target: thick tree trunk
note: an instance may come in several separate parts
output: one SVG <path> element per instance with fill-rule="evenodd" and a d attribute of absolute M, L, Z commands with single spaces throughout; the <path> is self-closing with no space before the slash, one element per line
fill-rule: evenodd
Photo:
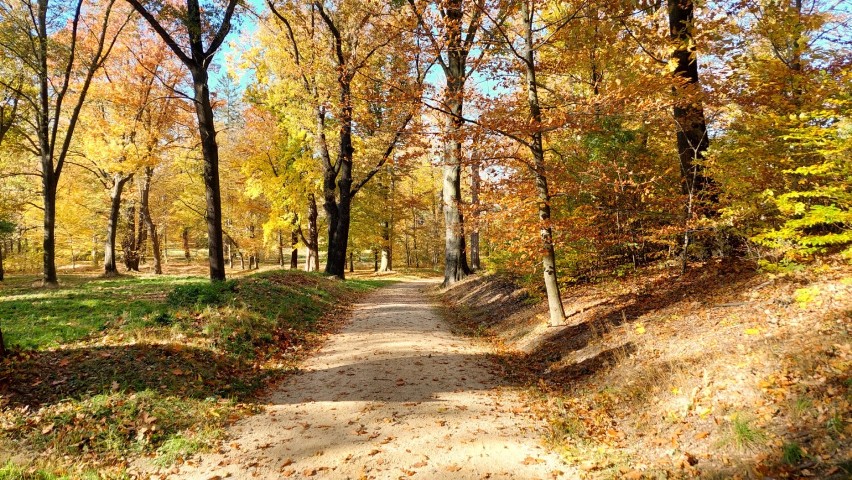
<path fill-rule="evenodd" d="M 445 266 L 443 287 L 452 285 L 471 273 L 467 263 L 463 213 L 461 209 L 461 160 L 464 90 L 467 53 L 465 41 L 462 34 L 463 28 L 463 17 L 462 0 L 449 0 L 444 10 L 445 22 L 445 35 L 447 62 L 446 73 L 446 86 L 444 103 L 449 111 L 446 127 L 443 165 L 443 203 L 445 226 Z M 468 27 L 468 35 L 474 35 Z"/>
<path fill-rule="evenodd" d="M 127 230 L 124 241 L 122 242 L 123 252 L 123 258 L 125 266 L 128 271 L 139 271 L 139 263 L 140 259 L 138 246 L 136 242 L 137 241 L 136 232 L 136 210 L 135 201 L 131 201 L 126 208 L 125 215 L 127 226 Z"/>
<path fill-rule="evenodd" d="M 125 184 L 130 180 L 132 176 L 122 176 L 119 174 L 113 174 L 113 185 L 110 191 L 110 210 L 107 227 L 106 238 L 104 245 L 104 274 L 108 276 L 117 275 L 118 273 L 116 262 L 116 241 L 121 203 L 121 197 L 123 190 Z"/>
<path fill-rule="evenodd" d="M 471 166 L 471 204 L 473 219 L 472 217 L 470 249 L 470 266 L 472 270 L 476 271 L 481 269 L 479 244 L 480 240 L 479 227 L 480 205 L 479 192 L 480 194 L 480 167 L 478 159 L 475 159 Z"/>
<path fill-rule="evenodd" d="M 352 158 L 354 151 L 352 144 L 352 128 L 351 79 L 343 70 L 338 77 L 341 108 L 339 134 L 339 148 L 336 166 L 338 170 L 334 176 L 326 172 L 324 183 L 325 197 L 324 208 L 326 212 L 328 221 L 328 248 L 325 273 L 342 279 L 345 278 L 346 258 L 350 225 L 350 221 L 352 194 Z M 335 180 L 337 192 L 335 199 Z"/>
<path fill-rule="evenodd" d="M 144 224 L 151 241 L 154 263 L 154 274 L 162 274 L 162 261 L 159 240 L 156 227 L 150 214 L 149 201 L 150 186 L 154 168 L 146 167 L 142 184 L 140 186 L 140 211 L 141 219 Z"/>
<path fill-rule="evenodd" d="M 711 180 L 705 176 L 702 162 L 709 143 L 701 99 L 695 97 L 700 94 L 700 87 L 698 66 L 693 38 L 693 17 L 694 5 L 692 0 L 668 0 L 670 38 L 676 42 L 676 47 L 671 56 L 676 65 L 673 74 L 676 84 L 672 88 L 675 95 L 673 114 L 676 125 L 677 146 L 680 165 L 682 191 L 692 199 L 706 199 L 713 203 L 717 201 L 716 195 L 711 192 L 705 196 L 706 191 L 711 186 Z"/>
<path fill-rule="evenodd" d="M 542 115 L 537 91 L 535 53 L 533 49 L 533 20 L 526 0 L 522 0 L 521 13 L 524 26 L 525 40 L 523 47 L 526 72 L 526 84 L 528 96 L 528 105 L 532 122 L 535 129 L 530 138 L 529 148 L 534 160 L 533 171 L 538 199 L 539 226 L 542 245 L 542 266 L 549 309 L 550 325 L 560 325 L 564 319 L 564 311 L 557 280 L 556 259 L 552 236 L 550 199 L 544 159 L 543 136 L 540 128 L 542 121 Z"/>
<path fill-rule="evenodd" d="M 193 80 L 195 106 L 201 140 L 202 152 L 204 160 L 204 167 L 203 176 L 205 184 L 206 204 L 206 219 L 208 238 L 209 277 L 213 281 L 220 281 L 225 280 L 225 270 L 219 171 L 219 156 L 213 112 L 211 105 L 207 71 L 202 68 L 195 67 L 190 69 Z"/>

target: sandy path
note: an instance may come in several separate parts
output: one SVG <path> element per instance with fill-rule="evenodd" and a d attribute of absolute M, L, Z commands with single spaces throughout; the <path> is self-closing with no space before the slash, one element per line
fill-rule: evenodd
<path fill-rule="evenodd" d="M 461 479 L 504 478 L 523 479 L 572 478 L 567 467 L 540 445 L 540 424 L 526 412 L 515 393 L 500 386 L 500 381 L 490 370 L 482 348 L 452 334 L 422 291 L 433 283 L 418 281 L 400 283 L 380 290 L 358 305 L 350 323 L 302 366 L 302 372 L 285 382 L 269 398 L 264 412 L 236 423 L 219 453 L 204 456 L 186 464 L 171 478 L 317 478 L 350 479 L 445 478 Z"/>

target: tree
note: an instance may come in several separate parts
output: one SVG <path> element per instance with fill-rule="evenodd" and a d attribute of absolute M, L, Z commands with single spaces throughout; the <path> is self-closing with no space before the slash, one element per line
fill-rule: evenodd
<path fill-rule="evenodd" d="M 519 45 L 515 47 L 515 41 L 504 27 L 498 22 L 495 28 L 505 41 L 508 48 L 522 65 L 530 129 L 525 140 L 514 134 L 507 135 L 527 147 L 533 160 L 529 166 L 534 179 L 538 203 L 539 232 L 541 239 L 541 249 L 542 267 L 549 309 L 550 325 L 559 325 L 564 319 L 564 311 L 559 291 L 555 250 L 553 240 L 553 231 L 551 223 L 551 198 L 545 162 L 544 131 L 545 126 L 538 91 L 540 85 L 537 76 L 538 67 L 536 57 L 536 50 L 540 47 L 536 43 L 535 35 L 538 30 L 534 25 L 536 21 L 535 0 L 521 0 L 519 12 L 521 29 L 518 40 Z M 479 187 L 477 178 L 477 197 Z"/>
<path fill-rule="evenodd" d="M 462 279 L 471 273 L 467 261 L 461 191 L 462 151 L 464 116 L 465 84 L 470 74 L 468 67 L 468 58 L 480 27 L 485 6 L 483 1 L 476 0 L 470 12 L 463 0 L 448 0 L 430 9 L 428 3 L 420 6 L 413 0 L 407 2 L 417 17 L 444 75 L 445 87 L 439 109 L 445 114 L 443 157 L 443 207 L 445 222 L 445 261 L 444 286 L 448 286 Z M 434 31 L 430 25 L 437 25 L 438 32 Z M 469 20 L 465 26 L 466 15 Z M 436 13 L 438 18 L 431 19 Z"/>
<path fill-rule="evenodd" d="M 203 180 L 205 184 L 207 233 L 210 280 L 221 281 L 225 279 L 225 269 L 222 228 L 222 211 L 219 175 L 219 152 L 216 140 L 216 129 L 210 95 L 208 70 L 217 51 L 224 42 L 231 29 L 233 15 L 240 0 L 227 0 L 224 6 L 219 8 L 214 4 L 202 6 L 199 0 L 186 0 L 185 5 L 179 7 L 141 0 L 127 0 L 143 17 L 190 72 L 193 85 L 193 97 L 204 162 Z M 179 43 L 171 32 L 176 27 L 182 29 L 184 44 Z M 214 25 L 218 19 L 219 26 Z"/>
<path fill-rule="evenodd" d="M 675 82 L 672 88 L 675 95 L 673 114 L 676 126 L 677 147 L 681 173 L 683 193 L 688 196 L 688 211 L 691 212 L 694 201 L 706 200 L 715 203 L 716 197 L 708 189 L 712 187 L 711 181 L 704 172 L 703 161 L 709 142 L 705 117 L 701 99 L 701 84 L 699 79 L 698 56 L 696 51 L 694 35 L 694 2 L 690 0 L 667 0 L 670 37 L 675 44 L 670 57 L 675 65 L 673 76 Z"/>
<path fill-rule="evenodd" d="M 328 238 L 328 251 L 325 272 L 343 279 L 345 274 L 353 198 L 386 164 L 402 140 L 411 121 L 418 109 L 418 100 L 426 70 L 417 60 L 409 61 L 407 56 L 401 54 L 395 61 L 389 52 L 394 51 L 403 54 L 410 51 L 404 44 L 409 38 L 403 35 L 410 21 L 390 4 L 375 8 L 361 3 L 342 3 L 333 8 L 318 1 L 303 9 L 296 5 L 287 5 L 287 9 L 268 2 L 279 28 L 286 37 L 289 45 L 288 53 L 295 67 L 287 76 L 301 89 L 300 95 L 312 104 L 312 131 L 314 138 L 315 150 L 323 175 L 323 209 L 326 215 Z M 353 92 L 363 88 L 357 80 L 364 79 L 370 88 L 372 78 L 393 74 L 401 82 L 389 90 L 399 93 L 387 97 L 396 101 L 385 104 L 381 113 L 361 108 L 363 104 Z M 360 134 L 382 144 L 376 151 L 376 163 L 357 180 L 354 176 L 355 170 L 353 138 Z M 338 128 L 333 137 L 337 142 L 336 154 L 333 160 L 328 128 L 332 120 Z M 358 131 L 357 125 L 375 123 L 375 114 L 384 117 L 379 129 Z M 323 40 L 329 41 L 331 56 L 327 56 L 328 49 L 317 43 Z M 354 121 L 359 112 L 365 112 L 364 121 Z"/>
<path fill-rule="evenodd" d="M 107 59 L 121 31 L 130 19 L 130 15 L 119 13 L 115 19 L 115 0 L 94 1 L 88 4 L 82 0 L 78 0 L 69 5 L 53 4 L 48 0 L 4 0 L 2 7 L 5 14 L 14 18 L 15 39 L 4 41 L 3 48 L 22 60 L 26 82 L 17 83 L 0 78 L 0 85 L 19 94 L 32 108 L 34 132 L 27 132 L 27 141 L 33 153 L 38 155 L 41 169 L 43 208 L 43 281 L 45 285 L 56 285 L 56 196 L 59 180 L 67 159 L 81 111 L 94 75 Z"/>

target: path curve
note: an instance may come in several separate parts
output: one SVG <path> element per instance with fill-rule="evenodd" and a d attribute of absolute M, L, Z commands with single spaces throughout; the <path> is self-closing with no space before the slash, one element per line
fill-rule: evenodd
<path fill-rule="evenodd" d="M 530 415 L 515 392 L 503 386 L 485 357 L 486 349 L 451 333 L 424 291 L 435 283 L 421 280 L 397 283 L 379 290 L 357 305 L 351 321 L 302 366 L 302 371 L 282 384 L 268 399 L 263 412 L 240 421 L 229 430 L 228 438 L 218 453 L 206 455 L 184 464 L 172 478 L 212 479 L 223 478 L 444 479 L 535 479 L 568 478 L 568 467 L 541 445 L 541 424 Z"/>

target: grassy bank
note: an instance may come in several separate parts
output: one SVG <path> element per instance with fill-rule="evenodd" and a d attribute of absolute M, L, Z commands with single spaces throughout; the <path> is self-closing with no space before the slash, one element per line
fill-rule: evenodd
<path fill-rule="evenodd" d="M 122 477 L 132 473 L 131 459 L 145 456 L 165 467 L 196 451 L 208 448 L 222 435 L 223 426 L 256 409 L 253 401 L 264 385 L 294 369 L 301 353 L 315 347 L 346 313 L 346 306 L 359 295 L 382 284 L 374 280 L 335 281 L 316 274 L 272 270 L 215 285 L 199 277 L 173 277 L 100 279 L 77 277 L 64 282 L 61 289 L 49 290 L 32 287 L 31 279 L 13 279 L 0 289 L 0 317 L 7 344 L 13 345 L 13 354 L 0 363 L 0 469 L 0 478 Z"/>
<path fill-rule="evenodd" d="M 796 271 L 771 273 L 759 270 L 749 263 L 710 263 L 692 268 L 685 274 L 663 267 L 649 267 L 628 278 L 568 287 L 563 291 L 567 317 L 564 327 L 547 328 L 547 308 L 536 292 L 528 292 L 502 276 L 476 276 L 444 292 L 448 315 L 461 331 L 491 339 L 508 376 L 527 388 L 543 416 L 550 420 L 547 441 L 588 478 L 848 478 L 852 473 L 852 348 L 849 329 L 852 324 L 852 268 L 842 262 L 804 267 Z"/>

